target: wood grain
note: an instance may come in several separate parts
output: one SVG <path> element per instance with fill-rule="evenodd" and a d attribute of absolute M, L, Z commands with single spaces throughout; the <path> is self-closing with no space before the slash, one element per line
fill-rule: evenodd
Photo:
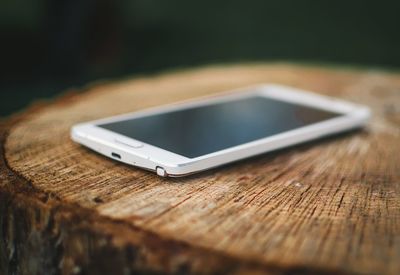
<path fill-rule="evenodd" d="M 49 274 L 94 273 L 127 274 L 131 272 L 211 273 L 284 272 L 400 274 L 400 75 L 376 70 L 340 70 L 284 64 L 251 64 L 232 66 L 217 66 L 93 85 L 86 88 L 84 92 L 66 96 L 44 106 L 34 107 L 6 122 L 1 127 L 3 145 L 0 183 L 0 209 L 3 213 L 0 226 L 0 262 L 4 271 L 18 271 L 23 274 L 45 271 Z M 280 83 L 368 105 L 372 108 L 373 117 L 366 130 L 352 132 L 256 157 L 186 178 L 162 179 L 149 172 L 112 161 L 72 142 L 69 137 L 69 129 L 75 123 L 217 93 L 229 89 L 259 83 Z"/>

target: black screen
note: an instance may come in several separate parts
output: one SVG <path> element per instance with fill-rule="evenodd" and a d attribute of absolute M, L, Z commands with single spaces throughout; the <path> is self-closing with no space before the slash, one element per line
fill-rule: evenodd
<path fill-rule="evenodd" d="M 122 121 L 99 125 L 101 127 L 140 141 L 175 153 L 189 158 L 193 158 L 270 136 L 341 115 L 340 114 L 309 107 L 258 96 L 253 96 L 232 101 L 197 107 Z"/>

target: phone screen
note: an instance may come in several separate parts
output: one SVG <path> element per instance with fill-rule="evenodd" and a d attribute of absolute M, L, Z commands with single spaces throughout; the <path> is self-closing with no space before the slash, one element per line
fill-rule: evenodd
<path fill-rule="evenodd" d="M 244 98 L 174 111 L 99 125 L 100 127 L 183 156 L 190 158 L 194 158 L 249 142 L 264 138 L 340 116 L 341 114 L 315 108 L 282 101 L 261 96 L 253 96 Z"/>

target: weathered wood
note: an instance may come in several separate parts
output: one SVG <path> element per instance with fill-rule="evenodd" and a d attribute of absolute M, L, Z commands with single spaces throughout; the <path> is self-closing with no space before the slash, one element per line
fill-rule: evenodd
<path fill-rule="evenodd" d="M 337 70 L 281 64 L 206 68 L 91 86 L 85 92 L 69 95 L 43 106 L 35 107 L 3 123 L 0 128 L 3 146 L 0 167 L 0 273 L 37 274 L 80 273 L 127 274 L 132 271 L 229 273 L 260 272 L 280 273 L 288 272 L 400 274 L 400 75 L 378 71 Z M 266 82 L 282 83 L 369 105 L 373 111 L 373 118 L 366 129 L 271 153 L 186 178 L 162 179 L 151 173 L 107 159 L 72 142 L 69 138 L 69 127 L 75 123 L 211 94 L 231 88 Z"/>

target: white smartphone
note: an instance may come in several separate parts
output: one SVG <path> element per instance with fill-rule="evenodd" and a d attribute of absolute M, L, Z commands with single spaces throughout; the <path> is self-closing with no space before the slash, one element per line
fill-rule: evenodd
<path fill-rule="evenodd" d="M 160 176 L 178 177 L 190 174 L 270 151 L 362 126 L 366 123 L 371 113 L 367 107 L 281 85 L 263 85 L 228 92 L 221 95 L 141 111 L 75 125 L 71 130 L 71 137 L 75 141 L 117 161 L 154 171 Z"/>

